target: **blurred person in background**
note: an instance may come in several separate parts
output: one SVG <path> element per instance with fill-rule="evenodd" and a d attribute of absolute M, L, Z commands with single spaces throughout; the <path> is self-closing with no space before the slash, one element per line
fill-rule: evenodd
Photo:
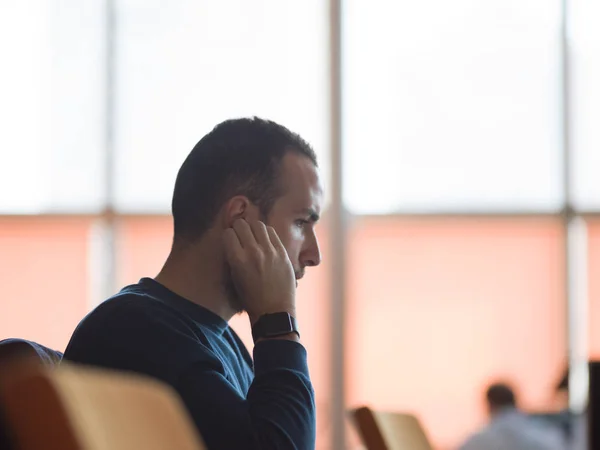
<path fill-rule="evenodd" d="M 296 449 L 309 450 L 315 447 L 315 409 L 314 394 L 308 372 L 306 350 L 300 343 L 296 321 L 295 290 L 307 267 L 319 265 L 321 257 L 314 227 L 319 217 L 323 196 L 314 150 L 300 136 L 274 122 L 257 118 L 245 118 L 223 122 L 201 139 L 188 156 L 177 175 L 172 202 L 174 237 L 171 251 L 160 273 L 154 278 L 143 278 L 137 284 L 126 287 L 92 311 L 76 328 L 65 352 L 65 360 L 146 374 L 170 384 L 179 392 L 208 449 Z M 253 360 L 240 339 L 227 323 L 232 316 L 244 311 L 248 314 L 254 339 Z"/>
<path fill-rule="evenodd" d="M 518 408 L 514 392 L 511 387 L 503 383 L 494 383 L 487 389 L 485 398 L 490 420 L 489 424 L 471 437 L 461 446 L 459 450 L 560 450 L 566 448 L 564 440 L 559 432 L 554 428 L 541 425 L 524 414 Z"/>
<path fill-rule="evenodd" d="M 63 356 L 61 352 L 56 351 L 32 341 L 15 338 L 0 340 L 0 372 L 3 366 L 16 361 L 25 360 L 31 360 L 44 365 L 48 367 L 52 367 L 59 364 Z"/>
<path fill-rule="evenodd" d="M 587 410 L 576 414 L 569 409 L 569 368 L 567 367 L 564 371 L 562 376 L 556 386 L 555 391 L 555 396 L 562 407 L 560 412 L 557 416 L 557 424 L 562 431 L 568 444 L 568 448 L 572 450 L 585 450 L 587 447 Z"/>

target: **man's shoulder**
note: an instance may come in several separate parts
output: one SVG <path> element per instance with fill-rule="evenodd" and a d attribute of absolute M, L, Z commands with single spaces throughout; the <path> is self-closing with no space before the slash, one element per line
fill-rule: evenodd
<path fill-rule="evenodd" d="M 79 324 L 72 336 L 65 352 L 65 359 L 73 362 L 146 373 L 171 382 L 179 371 L 195 362 L 203 362 L 211 364 L 219 364 L 212 351 L 208 340 L 201 329 L 183 313 L 154 297 L 138 290 L 125 288 L 121 292 L 102 303 L 86 316 Z"/>
<path fill-rule="evenodd" d="M 183 313 L 172 307 L 158 298 L 137 288 L 134 284 L 123 289 L 117 294 L 101 303 L 82 319 L 73 333 L 65 354 L 67 359 L 74 354 L 76 349 L 85 348 L 88 352 L 93 347 L 106 346 L 124 348 L 133 345 L 138 346 L 146 341 L 149 346 L 161 341 L 166 343 L 184 339 L 195 341 L 199 343 L 205 340 L 202 331 Z"/>
<path fill-rule="evenodd" d="M 124 288 L 118 293 L 101 303 L 90 312 L 80 323 L 79 327 L 114 324 L 119 322 L 125 320 L 132 326 L 138 323 L 143 324 L 146 322 L 151 322 L 155 325 L 167 325 L 172 322 L 182 325 L 193 323 L 187 316 L 169 305 L 156 296 L 142 290 L 136 285 L 132 285 Z"/>
<path fill-rule="evenodd" d="M 527 448 L 533 450 L 556 450 L 562 448 L 562 441 L 558 434 L 553 434 L 551 430 L 538 427 L 526 418 L 521 418 L 515 417 L 513 420 L 501 422 L 493 422 L 471 436 L 467 440 L 460 448 L 460 450 L 478 450 L 491 449 L 489 450 L 508 448 L 512 449 L 517 448 Z"/>
<path fill-rule="evenodd" d="M 147 293 L 138 290 L 133 286 L 127 286 L 118 293 L 100 303 L 86 316 L 84 320 L 91 318 L 97 319 L 110 317 L 116 314 L 125 314 L 147 309 L 161 309 L 161 303 L 157 298 Z"/>
<path fill-rule="evenodd" d="M 489 429 L 487 427 L 470 436 L 461 446 L 458 450 L 481 450 L 479 449 L 489 448 L 489 443 L 494 440 L 490 435 Z"/>

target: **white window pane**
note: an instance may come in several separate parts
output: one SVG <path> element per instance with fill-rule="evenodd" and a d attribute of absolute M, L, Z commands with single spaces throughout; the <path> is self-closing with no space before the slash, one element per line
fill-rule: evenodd
<path fill-rule="evenodd" d="M 140 212 L 168 212 L 177 170 L 195 143 L 217 123 L 232 117 L 256 115 L 277 121 L 299 133 L 311 143 L 319 156 L 323 173 L 327 174 L 326 147 L 328 141 L 327 132 L 326 4 L 320 0 L 293 2 L 277 0 L 218 0 L 174 0 L 167 3 L 157 0 L 122 0 L 118 2 L 117 69 L 117 113 L 116 144 L 117 148 L 116 205 L 121 210 Z"/>
<path fill-rule="evenodd" d="M 576 207 L 587 209 L 600 209 L 600 129 L 598 125 L 600 120 L 600 29 L 598 25 L 600 18 L 600 5 L 597 1 L 581 0 L 572 0 L 571 5 L 571 34 L 571 76 L 572 100 L 571 104 L 572 146 L 574 156 L 573 179 L 573 194 Z"/>
<path fill-rule="evenodd" d="M 345 200 L 354 212 L 368 213 L 470 210 L 491 211 L 559 208 L 561 202 L 559 25 L 560 5 L 557 0 L 389 0 L 347 1 L 344 16 L 344 75 L 346 175 Z"/>
<path fill-rule="evenodd" d="M 38 0 L 3 0 L 0 4 L 0 51 L 3 61 L 0 77 L 0 120 L 2 127 L 0 144 L 0 213 L 33 213 L 46 211 L 55 212 L 85 212 L 97 210 L 103 201 L 101 161 L 103 144 L 104 28 L 104 0 L 89 0 L 73 2 Z"/>

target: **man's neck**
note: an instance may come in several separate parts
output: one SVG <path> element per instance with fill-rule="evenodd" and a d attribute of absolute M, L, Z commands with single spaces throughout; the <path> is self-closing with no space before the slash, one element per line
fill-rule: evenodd
<path fill-rule="evenodd" d="M 173 250 L 159 273 L 154 279 L 173 292 L 190 301 L 211 311 L 227 321 L 237 312 L 231 307 L 223 281 L 223 261 L 209 245 L 196 244 L 193 248 L 189 247 L 185 249 Z"/>

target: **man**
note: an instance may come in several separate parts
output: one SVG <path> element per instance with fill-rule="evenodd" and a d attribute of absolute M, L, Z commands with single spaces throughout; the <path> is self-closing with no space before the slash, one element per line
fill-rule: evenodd
<path fill-rule="evenodd" d="M 471 437 L 462 445 L 461 450 L 559 450 L 564 448 L 564 443 L 556 429 L 541 425 L 520 412 L 517 408 L 515 396 L 512 389 L 505 384 L 498 383 L 490 386 L 486 393 L 486 399 L 490 421 L 489 425 Z"/>
<path fill-rule="evenodd" d="M 161 271 L 154 279 L 145 278 L 135 285 L 129 286 L 94 310 L 78 325 L 65 352 L 66 360 L 147 374 L 167 382 L 179 392 L 209 449 L 312 449 L 315 445 L 315 402 L 307 367 L 306 352 L 300 343 L 295 321 L 295 289 L 306 267 L 319 265 L 321 258 L 314 227 L 319 217 L 323 196 L 314 151 L 300 136 L 273 122 L 256 118 L 227 121 L 218 125 L 196 145 L 183 164 L 177 176 L 172 203 L 174 234 L 172 249 Z M 248 313 L 255 340 L 254 361 L 227 322 L 233 315 L 243 311 Z"/>

